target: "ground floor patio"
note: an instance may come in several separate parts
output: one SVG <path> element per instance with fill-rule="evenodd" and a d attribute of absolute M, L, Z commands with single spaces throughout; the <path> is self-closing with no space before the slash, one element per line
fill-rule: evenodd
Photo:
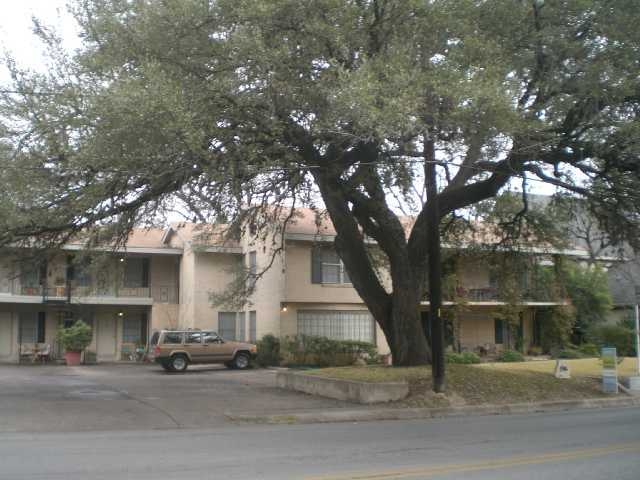
<path fill-rule="evenodd" d="M 107 306 L 67 305 L 61 306 L 39 305 L 12 305 L 0 308 L 0 361 L 15 363 L 30 363 L 36 361 L 57 361 L 63 357 L 64 352 L 56 337 L 56 333 L 59 327 L 68 327 L 80 319 L 93 328 L 92 342 L 84 353 L 84 360 L 88 363 L 107 361 L 136 360 L 136 348 L 146 345 L 150 329 L 151 308 L 147 306 Z"/>

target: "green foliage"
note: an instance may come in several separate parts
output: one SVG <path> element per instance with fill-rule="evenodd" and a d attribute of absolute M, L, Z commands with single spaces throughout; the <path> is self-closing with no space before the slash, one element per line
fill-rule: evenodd
<path fill-rule="evenodd" d="M 542 354 L 542 348 L 538 346 L 531 346 L 528 350 L 528 355 L 533 356 L 538 356 Z"/>
<path fill-rule="evenodd" d="M 67 328 L 62 327 L 57 330 L 57 338 L 65 350 L 71 352 L 80 352 L 90 345 L 92 340 L 92 328 L 80 319 L 71 326 Z"/>
<path fill-rule="evenodd" d="M 570 339 L 573 329 L 575 321 L 575 311 L 573 307 L 569 305 L 561 305 L 545 309 L 540 309 L 537 313 L 539 321 L 541 325 L 541 337 L 540 341 L 542 349 L 546 353 L 561 349 L 570 344 Z"/>
<path fill-rule="evenodd" d="M 322 367 L 350 365 L 360 358 L 373 363 L 377 358 L 377 350 L 375 346 L 366 342 L 343 340 L 335 340 L 324 337 L 299 335 L 295 336 L 288 336 L 281 340 L 280 351 L 283 362 L 289 365 L 297 365 L 318 366 Z"/>
<path fill-rule="evenodd" d="M 599 348 L 606 347 L 616 347 L 618 357 L 635 355 L 635 336 L 633 330 L 617 325 L 606 325 L 595 325 L 589 328 L 587 332 L 587 338 Z"/>
<path fill-rule="evenodd" d="M 607 313 L 612 307 L 612 300 L 609 290 L 607 273 L 599 266 L 582 266 L 567 262 L 564 266 L 563 278 L 565 282 L 566 291 L 576 311 L 576 321 L 575 328 L 582 337 L 590 326 L 604 321 Z"/>
<path fill-rule="evenodd" d="M 480 357 L 476 354 L 472 352 L 454 353 L 456 352 L 446 352 L 446 362 L 452 364 L 477 364 L 481 362 Z"/>
<path fill-rule="evenodd" d="M 524 356 L 520 352 L 512 350 L 505 350 L 498 356 L 497 360 L 501 362 L 524 362 Z"/>
<path fill-rule="evenodd" d="M 273 335 L 269 334 L 262 337 L 262 339 L 257 342 L 257 349 L 256 364 L 262 367 L 271 366 L 276 366 L 280 364 L 280 340 Z"/>
<path fill-rule="evenodd" d="M 596 357 L 600 356 L 600 349 L 596 344 L 590 343 L 584 343 L 578 347 L 578 350 L 586 357 Z"/>
<path fill-rule="evenodd" d="M 562 349 L 557 352 L 554 356 L 555 358 L 566 359 L 578 359 L 586 357 L 590 355 L 585 355 L 582 351 L 574 346 L 569 346 Z"/>

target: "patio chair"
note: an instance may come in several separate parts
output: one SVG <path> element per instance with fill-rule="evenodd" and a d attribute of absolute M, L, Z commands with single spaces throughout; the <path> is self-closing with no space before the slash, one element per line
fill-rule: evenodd
<path fill-rule="evenodd" d="M 51 358 L 51 345 L 47 343 L 43 344 L 39 344 L 34 352 L 35 360 L 44 363 L 48 363 Z"/>
<path fill-rule="evenodd" d="M 24 343 L 20 345 L 20 361 L 31 360 L 32 362 L 34 358 L 35 344 L 31 343 Z"/>

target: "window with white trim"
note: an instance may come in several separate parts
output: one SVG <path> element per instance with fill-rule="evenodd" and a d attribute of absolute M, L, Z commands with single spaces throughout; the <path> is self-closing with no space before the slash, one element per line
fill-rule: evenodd
<path fill-rule="evenodd" d="M 237 316 L 237 312 L 218 312 L 218 333 L 223 339 L 228 340 L 236 340 L 237 338 L 236 334 Z"/>
<path fill-rule="evenodd" d="M 320 336 L 338 340 L 351 340 L 367 342 L 375 344 L 375 326 L 374 321 L 370 313 L 366 310 L 339 311 L 325 310 L 299 310 L 297 314 L 297 320 L 298 334 L 314 336 Z"/>
<path fill-rule="evenodd" d="M 250 251 L 248 257 L 248 263 L 249 275 L 253 277 L 257 276 L 257 252 L 255 251 Z"/>
<path fill-rule="evenodd" d="M 327 247 L 317 247 L 312 250 L 312 283 L 333 284 L 351 284 L 349 276 L 342 261 L 334 249 Z"/>
<path fill-rule="evenodd" d="M 251 343 L 255 343 L 257 339 L 257 316 L 256 311 L 250 311 L 249 314 L 249 340 Z"/>

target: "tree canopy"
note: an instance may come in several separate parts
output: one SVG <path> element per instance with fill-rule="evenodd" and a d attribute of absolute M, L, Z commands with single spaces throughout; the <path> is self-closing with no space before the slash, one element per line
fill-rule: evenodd
<path fill-rule="evenodd" d="M 496 194 L 513 183 L 544 182 L 584 198 L 610 237 L 638 243 L 640 103 L 640 13 L 635 0 L 275 0 L 181 0 L 79 0 L 71 5 L 82 31 L 83 46 L 69 58 L 55 33 L 37 22 L 36 30 L 48 47 L 52 59 L 47 73 L 23 71 L 15 60 L 9 59 L 13 82 L 2 90 L 0 109 L 2 120 L 0 244 L 6 245 L 29 239 L 58 242 L 81 230 L 112 224 L 120 232 L 176 206 L 201 220 L 252 221 L 260 232 L 279 211 L 262 207 L 309 205 L 325 208 L 337 231 L 335 244 L 355 287 L 386 335 L 397 364 L 424 364 L 430 352 L 422 334 L 418 305 L 425 292 L 429 245 L 442 220 Z M 388 291 L 377 276 L 364 241 L 365 235 L 375 240 L 387 258 L 392 284 Z M 415 215 L 408 235 L 398 213 L 400 206 Z"/>

